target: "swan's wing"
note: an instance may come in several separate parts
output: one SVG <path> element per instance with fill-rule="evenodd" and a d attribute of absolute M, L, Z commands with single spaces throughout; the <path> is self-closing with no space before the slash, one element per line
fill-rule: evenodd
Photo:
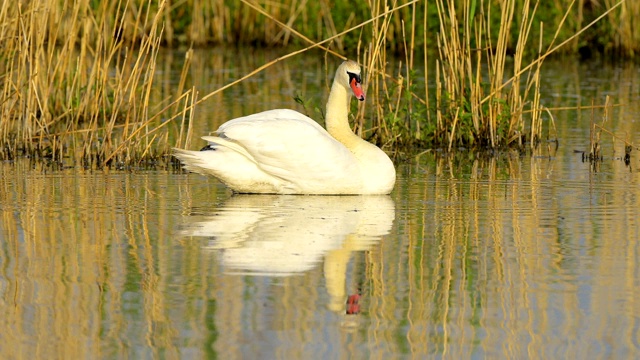
<path fill-rule="evenodd" d="M 352 153 L 343 145 L 328 134 L 324 129 L 311 119 L 297 112 L 290 110 L 272 110 L 232 120 L 222 125 L 217 131 L 218 137 L 236 144 L 244 150 L 262 170 L 273 176 L 307 188 L 326 188 L 327 181 L 345 183 L 355 183 L 360 181 L 358 164 Z M 215 144 L 219 142 L 216 137 L 202 137 L 206 140 Z"/>
<path fill-rule="evenodd" d="M 250 122 L 258 122 L 267 120 L 284 119 L 295 119 L 306 123 L 320 131 L 327 131 L 315 121 L 309 117 L 296 111 L 289 109 L 274 109 L 229 120 L 220 126 L 216 132 L 219 134 L 224 132 L 238 124 Z"/>

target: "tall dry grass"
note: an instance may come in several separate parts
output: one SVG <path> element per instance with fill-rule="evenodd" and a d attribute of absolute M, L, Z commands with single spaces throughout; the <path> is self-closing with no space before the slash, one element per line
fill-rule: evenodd
<path fill-rule="evenodd" d="M 182 91 L 184 82 L 179 85 L 180 91 L 172 98 L 153 105 L 149 102 L 163 27 L 161 12 L 153 11 L 151 1 L 140 6 L 122 2 L 101 2 L 94 9 L 91 1 L 82 0 L 75 2 L 4 2 L 0 12 L 0 41 L 3 45 L 0 90 L 0 157 L 7 158 L 23 155 L 43 157 L 59 161 L 68 156 L 82 160 L 87 166 L 100 166 L 111 163 L 125 163 L 161 155 L 169 148 L 168 133 L 157 131 L 161 124 L 158 117 L 189 116 L 183 109 L 194 99 L 192 90 Z M 160 10 L 168 4 L 164 1 L 158 4 Z"/>
<path fill-rule="evenodd" d="M 624 0 L 610 6 L 587 24 L 565 37 L 567 19 L 583 9 L 573 7 L 574 1 L 564 11 L 555 28 L 546 29 L 543 23 L 536 23 L 536 14 L 541 2 L 526 0 L 508 0 L 500 2 L 478 2 L 471 0 L 435 0 L 439 28 L 436 34 L 422 34 L 437 43 L 435 74 L 427 68 L 429 51 L 425 44 L 420 50 L 425 55 L 423 73 L 418 77 L 414 63 L 417 28 L 428 29 L 428 13 L 421 23 L 415 19 L 415 13 L 422 7 L 423 15 L 430 11 L 427 3 L 413 3 L 408 29 L 402 35 L 404 63 L 389 72 L 385 43 L 391 38 L 387 32 L 392 21 L 382 22 L 372 30 L 373 42 L 363 50 L 363 61 L 370 72 L 368 85 L 380 98 L 373 100 L 373 135 L 380 144 L 393 144 L 397 147 L 423 145 L 436 146 L 450 150 L 459 146 L 475 148 L 482 147 L 496 148 L 510 146 L 534 149 L 545 139 L 552 140 L 555 127 L 552 112 L 540 102 L 540 70 L 545 58 L 576 43 L 579 38 L 600 23 L 623 9 Z M 424 86 L 424 95 L 418 93 L 416 83 L 429 84 L 435 82 L 435 94 L 429 94 L 429 86 Z M 372 18 L 377 17 L 382 5 L 373 1 Z M 357 125 L 364 123 L 360 110 Z M 544 115 L 549 125 L 543 128 Z"/>
<path fill-rule="evenodd" d="M 379 95 L 371 104 L 374 119 L 372 129 L 379 143 L 412 146 L 426 144 L 451 148 L 455 146 L 486 146 L 494 148 L 514 144 L 521 146 L 526 142 L 536 145 L 542 135 L 539 84 L 539 71 L 542 61 L 538 61 L 523 74 L 535 9 L 527 0 L 520 9 L 516 7 L 517 0 L 503 1 L 499 7 L 489 2 L 482 8 L 475 8 L 475 1 L 436 0 L 439 31 L 428 38 L 436 42 L 438 47 L 435 74 L 430 74 L 427 65 L 429 51 L 425 45 L 421 50 L 415 47 L 418 28 L 426 29 L 428 16 L 417 22 L 415 15 L 420 8 L 424 14 L 429 11 L 426 3 L 411 3 L 411 15 L 408 28 L 401 36 L 405 54 L 397 69 L 388 69 L 387 41 L 390 37 L 388 31 L 392 23 L 391 17 L 380 19 L 372 28 L 373 42 L 363 47 L 361 62 L 366 65 L 369 91 Z M 492 36 L 490 19 L 493 11 L 500 11 L 499 30 L 496 37 Z M 523 13 L 517 39 L 511 39 L 515 11 Z M 416 50 L 424 54 L 424 67 L 421 77 L 414 67 Z M 371 17 L 376 18 L 385 6 L 384 2 L 370 1 Z M 359 111 L 357 119 L 357 128 L 363 127 L 364 111 Z M 435 94 L 430 94 L 427 84 L 436 83 Z M 507 55 L 515 42 L 516 52 L 511 58 Z M 424 93 L 418 93 L 416 84 L 423 83 Z M 523 116 L 527 104 L 530 108 L 528 119 Z"/>
<path fill-rule="evenodd" d="M 437 0 L 440 17 L 440 32 L 437 37 L 439 54 L 436 79 L 437 89 L 436 101 L 438 105 L 436 135 L 451 148 L 453 144 L 478 144 L 494 147 L 515 143 L 521 147 L 527 139 L 534 147 L 541 136 L 539 98 L 539 70 L 541 62 L 524 77 L 520 74 L 525 62 L 524 56 L 530 41 L 529 36 L 537 4 L 533 5 L 527 0 L 517 9 L 515 0 L 503 1 L 499 7 L 489 5 L 485 8 L 474 9 L 470 0 L 464 0 L 461 6 L 452 0 Z M 501 12 L 497 38 L 492 38 L 488 14 L 494 11 Z M 516 11 L 522 13 L 517 39 L 511 39 L 512 27 L 518 26 L 513 19 Z M 522 113 L 528 101 L 532 110 L 528 130 Z M 512 59 L 508 59 L 509 46 L 516 46 Z M 507 64 L 509 60 L 513 61 L 512 74 L 507 74 Z M 510 87 L 502 87 L 506 80 L 511 80 Z"/>

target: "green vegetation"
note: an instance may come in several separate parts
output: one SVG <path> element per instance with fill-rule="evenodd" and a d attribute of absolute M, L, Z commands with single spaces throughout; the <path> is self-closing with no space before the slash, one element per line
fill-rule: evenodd
<path fill-rule="evenodd" d="M 162 47 L 222 44 L 249 44 L 263 46 L 294 46 L 291 53 L 259 68 L 238 81 L 242 81 L 278 61 L 317 46 L 335 55 L 348 54 L 364 64 L 368 93 L 378 94 L 357 110 L 356 127 L 365 136 L 390 149 L 424 147 L 535 147 L 543 137 L 541 119 L 545 111 L 539 99 L 539 70 L 546 56 L 556 53 L 590 55 L 613 54 L 635 57 L 640 49 L 640 16 L 640 1 L 569 1 L 539 2 L 528 0 L 444 0 L 362 1 L 208 1 L 158 2 L 139 0 L 131 2 L 46 0 L 38 2 L 5 2 L 0 9 L 0 138 L 0 159 L 28 156 L 56 161 L 66 158 L 88 167 L 120 166 L 163 159 L 172 146 L 188 146 L 193 106 L 214 94 L 205 94 L 197 101 L 196 90 L 188 87 L 186 74 L 190 65 L 188 56 L 179 82 L 170 98 L 150 99 L 158 52 Z M 436 69 L 414 69 L 418 56 L 428 64 L 436 60 Z M 402 67 L 388 73 L 389 58 L 402 58 Z M 435 94 L 419 84 L 436 83 Z"/>
<path fill-rule="evenodd" d="M 275 45 L 306 44 L 287 30 L 277 25 L 272 19 L 278 20 L 317 42 L 337 34 L 369 19 L 372 9 L 394 8 L 411 0 L 387 1 L 374 0 L 362 1 L 330 0 L 312 1 L 265 1 L 219 0 L 205 1 L 187 0 L 156 4 L 138 0 L 126 9 L 118 11 L 132 18 L 148 10 L 151 16 L 160 15 L 164 29 L 159 39 L 168 46 L 184 45 L 205 46 L 213 44 L 236 44 L 271 46 Z M 509 3 L 515 10 L 509 36 L 514 41 L 519 35 L 519 25 L 524 21 L 532 21 L 531 37 L 537 39 L 541 37 L 542 48 L 546 48 L 557 39 L 568 39 L 587 24 L 618 3 L 620 0 L 569 0 L 541 1 L 517 0 Z M 640 49 L 640 27 L 634 25 L 640 21 L 640 4 L 636 1 L 624 1 L 621 6 L 596 25 L 592 30 L 563 49 L 565 53 L 581 52 L 585 54 L 600 52 L 619 55 L 634 56 Z M 403 32 L 409 34 L 414 18 L 421 22 L 424 18 L 427 27 L 414 27 L 416 49 L 425 46 L 435 47 L 429 38 L 440 31 L 441 8 L 436 1 L 420 2 L 415 10 L 408 7 L 398 10 L 390 20 L 386 31 L 388 47 L 393 51 L 400 52 L 405 50 L 402 42 Z M 447 2 L 459 9 L 465 8 L 471 18 L 482 18 L 486 23 L 494 25 L 489 34 L 494 37 L 498 36 L 502 14 L 499 8 L 502 1 L 455 0 Z M 343 54 L 346 49 L 355 48 L 359 42 L 367 43 L 374 40 L 373 30 L 367 28 L 362 32 L 350 32 L 335 39 L 332 47 Z M 98 14 L 105 10 L 112 14 L 118 13 L 115 9 L 117 1 L 106 7 L 99 1 L 92 1 L 87 4 Z M 122 36 L 139 40 L 142 34 L 134 27 L 128 26 L 122 30 Z M 563 21 L 567 9 L 573 9 L 556 37 L 553 33 Z M 265 16 L 252 9 L 247 3 L 256 4 L 270 16 Z M 510 53 L 516 52 L 517 43 L 510 40 L 506 45 Z M 62 8 L 63 1 L 50 0 L 51 5 Z M 535 6 L 539 7 L 534 14 L 524 14 Z M 115 27 L 118 19 L 110 19 L 109 25 Z M 544 23 L 545 28 L 552 31 L 543 32 L 539 23 Z M 58 40 L 65 39 L 64 33 L 59 35 Z"/>

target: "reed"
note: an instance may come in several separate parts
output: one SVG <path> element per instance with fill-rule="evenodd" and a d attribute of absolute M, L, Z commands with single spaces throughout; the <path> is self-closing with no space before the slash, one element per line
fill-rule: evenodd
<path fill-rule="evenodd" d="M 524 61 L 535 9 L 530 10 L 529 0 L 516 10 L 515 0 L 503 2 L 500 8 L 500 21 L 497 36 L 492 36 L 490 19 L 497 6 L 487 3 L 486 8 L 476 9 L 474 1 L 437 0 L 439 30 L 435 39 L 438 49 L 434 80 L 430 78 L 426 65 L 422 78 L 418 77 L 414 68 L 415 41 L 418 27 L 427 28 L 426 18 L 421 25 L 412 17 L 408 31 L 403 33 L 404 65 L 400 64 L 391 77 L 387 71 L 386 41 L 389 37 L 387 32 L 393 22 L 389 19 L 373 27 L 372 34 L 373 42 L 363 50 L 363 62 L 369 72 L 367 78 L 369 86 L 379 97 L 373 100 L 373 136 L 379 144 L 392 144 L 397 147 L 440 146 L 450 150 L 455 146 L 495 148 L 515 144 L 522 147 L 527 140 L 535 147 L 541 135 L 539 80 L 540 61 L 523 76 Z M 507 58 L 516 11 L 524 14 L 518 34 L 511 79 L 507 73 Z M 423 97 L 417 94 L 416 83 L 429 84 L 435 81 L 437 90 L 431 99 L 427 85 Z M 378 2 L 372 2 L 372 18 L 377 17 L 381 7 Z M 419 8 L 428 13 L 426 2 L 421 6 L 415 3 L 410 8 L 415 15 Z M 526 103 L 530 106 L 528 127 L 523 116 Z M 358 128 L 362 125 L 362 112 L 359 112 Z M 426 63 L 429 50 L 423 45 Z M 508 80 L 512 83 L 508 88 L 503 85 Z"/>
<path fill-rule="evenodd" d="M 515 143 L 521 147 L 527 139 L 534 147 L 540 136 L 540 111 L 532 112 L 530 125 L 527 132 L 522 114 L 530 88 L 534 91 L 532 104 L 539 105 L 539 72 L 530 72 L 526 78 L 518 74 L 522 68 L 536 6 L 532 7 L 528 0 L 524 2 L 521 9 L 516 9 L 516 0 L 503 1 L 500 7 L 487 6 L 487 8 L 477 9 L 479 16 L 475 12 L 471 1 L 465 0 L 460 9 L 456 2 L 439 0 L 437 4 L 439 9 L 441 29 L 438 38 L 439 53 L 437 86 L 440 90 L 436 99 L 439 109 L 437 116 L 436 138 L 447 143 L 449 149 L 455 144 L 488 146 L 493 148 Z M 515 44 L 515 52 L 513 56 L 513 77 L 509 88 L 501 86 L 507 79 L 507 54 L 511 39 L 511 29 L 514 25 L 514 14 L 521 11 L 522 18 Z M 500 11 L 500 19 L 497 37 L 492 37 L 488 15 L 495 11 Z M 460 26 L 463 31 L 454 31 Z M 538 62 L 537 69 L 542 65 Z"/>
<path fill-rule="evenodd" d="M 380 103 L 374 103 L 374 126 L 379 144 L 392 144 L 397 147 L 436 146 L 451 151 L 454 147 L 485 148 L 517 147 L 535 149 L 543 139 L 543 114 L 548 114 L 549 134 L 554 126 L 553 113 L 540 102 L 540 70 L 545 58 L 576 42 L 579 37 L 619 10 L 625 1 L 614 4 L 596 18 L 560 42 L 565 25 L 575 9 L 571 6 L 565 10 L 550 41 L 546 41 L 542 23 L 535 23 L 539 1 L 511 0 L 498 3 L 488 2 L 479 4 L 472 0 L 436 0 L 439 30 L 435 38 L 438 49 L 434 79 L 430 79 L 426 66 L 423 79 L 416 79 L 413 61 L 416 21 L 410 23 L 410 36 L 403 38 L 405 61 L 404 70 L 400 65 L 394 78 L 390 78 L 385 69 L 386 53 L 377 62 L 365 61 L 370 71 L 378 75 L 368 77 L 375 93 L 382 94 Z M 416 93 L 416 81 L 426 84 L 437 83 L 431 99 L 427 86 L 424 99 Z M 384 43 L 388 37 L 386 33 L 388 26 L 383 23 L 372 35 L 375 44 Z M 429 51 L 424 45 L 425 63 Z M 364 54 L 376 54 L 377 47 Z M 538 51 L 531 55 L 532 47 Z M 497 12 L 499 22 L 494 22 Z M 530 38 L 535 31 L 537 38 Z M 419 7 L 412 3 L 414 11 Z M 427 29 L 426 19 L 423 28 Z M 425 3 L 424 12 L 428 11 Z"/>
<path fill-rule="evenodd" d="M 73 2 L 5 2 L 0 13 L 0 23 L 4 25 L 0 40 L 3 44 L 3 61 L 0 65 L 0 72 L 3 77 L 0 86 L 0 157 L 5 159 L 23 155 L 49 159 L 60 162 L 67 158 L 73 161 L 80 160 L 85 166 L 96 167 L 111 163 L 128 164 L 144 158 L 153 159 L 165 153 L 169 146 L 167 133 L 158 133 L 159 116 L 188 115 L 183 110 L 194 94 L 189 90 L 158 103 L 150 102 L 157 56 L 160 48 L 162 29 L 162 18 L 150 1 L 133 11 L 133 5 L 120 2 L 102 2 L 94 8 L 89 0 Z M 160 2 L 158 10 L 166 6 L 166 2 Z"/>

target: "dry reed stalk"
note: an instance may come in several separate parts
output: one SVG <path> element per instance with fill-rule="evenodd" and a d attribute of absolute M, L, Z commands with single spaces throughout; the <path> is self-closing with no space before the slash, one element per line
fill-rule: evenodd
<path fill-rule="evenodd" d="M 530 107 L 532 109 L 529 129 L 529 143 L 531 150 L 535 149 L 538 145 L 542 132 L 542 123 L 541 119 L 542 109 L 540 102 L 540 72 L 542 64 L 540 61 L 534 71 L 528 73 L 524 94 L 520 94 L 520 77 L 515 78 L 512 88 L 512 100 L 510 109 L 512 115 L 509 126 L 507 143 L 511 143 L 516 142 L 519 147 L 523 147 L 523 136 L 525 133 L 524 124 L 521 120 L 526 100 L 530 98 L 529 93 L 533 87 L 533 93 Z M 539 3 L 537 0 L 532 11 L 524 11 L 517 42 L 517 48 L 514 57 L 514 73 L 518 73 L 523 64 L 523 56 L 526 51 L 525 47 L 530 34 L 533 23 L 533 17 L 538 7 Z M 543 24 L 540 24 L 540 32 L 538 50 L 538 55 L 542 54 L 543 36 Z M 530 5 L 529 0 L 525 0 L 522 8 L 529 9 Z"/>
<path fill-rule="evenodd" d="M 429 72 L 428 67 L 429 61 L 428 52 L 427 50 L 428 24 L 427 20 L 429 15 L 427 2 L 425 0 L 424 4 L 423 17 L 423 38 L 424 70 L 424 80 L 429 79 Z M 429 86 L 425 83 L 425 104 L 427 109 L 429 109 L 431 104 L 430 99 Z M 427 110 L 426 115 L 426 120 L 427 124 L 432 124 L 431 112 Z M 420 138 L 423 136 L 418 121 L 417 132 L 417 137 Z"/>
<path fill-rule="evenodd" d="M 590 131 L 590 143 L 588 159 L 591 161 L 597 161 L 601 159 L 600 148 L 600 130 L 596 129 L 595 116 L 594 107 L 591 108 Z M 593 100 L 592 103 L 593 106 Z"/>
<path fill-rule="evenodd" d="M 530 143 L 530 147 L 532 150 L 536 148 L 538 144 L 541 140 L 540 137 L 542 133 L 542 121 L 541 117 L 543 108 L 540 101 L 541 94 L 540 93 L 540 71 L 541 63 L 539 63 L 533 75 L 533 77 L 530 83 L 535 86 L 534 91 L 533 99 L 531 103 L 531 108 Z M 519 129 L 516 133 L 519 147 L 523 145 L 521 142 L 522 138 L 519 135 L 523 129 Z"/>
<path fill-rule="evenodd" d="M 185 108 L 183 114 L 188 112 L 189 116 L 189 124 L 187 130 L 185 144 L 184 143 L 185 148 L 190 148 L 190 143 L 193 136 L 194 111 L 186 111 L 190 108 L 193 108 L 197 98 L 198 94 L 194 87 L 191 92 L 192 93 L 191 100 L 188 108 L 185 101 Z"/>
<path fill-rule="evenodd" d="M 316 42 L 307 37 L 303 34 L 291 27 L 289 23 L 286 24 L 280 21 L 272 15 L 258 5 L 250 2 L 246 0 L 241 0 L 241 2 L 263 15 L 267 18 L 275 23 L 283 29 L 288 35 L 293 34 L 299 38 L 312 45 L 316 45 Z M 317 47 L 336 56 L 342 60 L 346 60 L 347 58 L 339 53 L 326 47 L 321 45 L 317 45 Z M 331 37 L 332 41 L 336 39 L 340 36 L 344 36 L 344 33 L 339 34 L 341 35 Z"/>
<path fill-rule="evenodd" d="M 187 69 L 189 69 L 191 65 L 191 61 L 193 57 L 193 50 L 189 49 L 185 55 L 185 61 L 178 85 L 178 89 L 176 94 L 182 94 L 185 85 L 188 72 Z M 174 146 L 179 148 L 182 147 L 182 141 L 184 136 L 185 126 L 185 122 L 187 118 L 187 114 L 193 115 L 193 111 L 188 113 L 185 108 L 182 112 L 182 120 L 180 124 L 178 136 L 177 140 Z M 176 113 L 178 108 L 178 104 L 177 102 L 173 112 Z M 191 122 L 189 121 L 188 129 L 191 129 Z M 192 89 L 191 93 L 195 95 L 195 89 Z M 188 131 L 186 141 L 189 142 Z M 193 95 L 192 99 L 196 97 Z"/>
<path fill-rule="evenodd" d="M 366 105 L 371 105 L 376 113 L 375 117 L 379 121 L 372 126 L 380 131 L 384 132 L 384 137 L 388 138 L 392 132 L 387 126 L 386 122 L 383 121 L 385 113 L 393 111 L 390 106 L 393 102 L 391 92 L 386 81 L 387 76 L 386 63 L 387 56 L 386 51 L 387 32 L 391 23 L 392 18 L 391 13 L 385 11 L 387 8 L 386 3 L 379 0 L 370 0 L 368 3 L 371 13 L 371 18 L 375 19 L 372 23 L 372 42 L 362 50 L 362 58 L 359 60 L 363 65 L 366 70 L 364 85 L 366 92 L 378 96 L 369 97 L 370 103 L 359 105 L 359 109 L 356 115 L 356 125 L 354 129 L 360 136 L 364 130 Z M 386 104 L 389 108 L 385 109 Z"/>

